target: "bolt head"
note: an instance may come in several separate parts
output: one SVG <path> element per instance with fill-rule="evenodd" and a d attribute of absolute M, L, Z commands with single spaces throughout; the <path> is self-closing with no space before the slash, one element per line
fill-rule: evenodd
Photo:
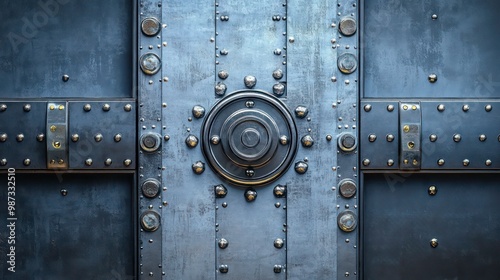
<path fill-rule="evenodd" d="M 432 73 L 434 74 L 430 74 L 428 77 L 428 79 L 430 83 L 434 83 L 436 82 L 438 78 L 436 74 Z"/>

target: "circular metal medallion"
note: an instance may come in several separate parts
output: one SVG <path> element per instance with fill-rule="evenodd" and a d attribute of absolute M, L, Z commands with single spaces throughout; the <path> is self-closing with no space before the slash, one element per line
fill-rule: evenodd
<path fill-rule="evenodd" d="M 203 125 L 201 136 L 202 150 L 209 164 L 215 172 L 231 182 L 239 185 L 254 186 L 266 184 L 278 178 L 288 169 L 294 158 L 297 147 L 297 130 L 291 114 L 284 104 L 278 99 L 263 91 L 246 90 L 233 93 L 218 102 L 207 116 Z M 289 139 L 285 145 L 280 144 L 280 138 L 284 135 Z M 217 137 L 218 141 L 214 143 L 213 138 Z"/>
<path fill-rule="evenodd" d="M 341 72 L 345 74 L 350 74 L 354 72 L 357 68 L 357 59 L 355 55 L 350 53 L 344 53 L 338 57 L 338 67 Z"/>
<path fill-rule="evenodd" d="M 147 17 L 149 18 L 145 18 L 141 23 L 141 29 L 144 34 L 148 36 L 153 36 L 157 35 L 160 31 L 161 29 L 161 25 L 158 19 L 151 17 Z"/>
<path fill-rule="evenodd" d="M 357 29 L 357 25 L 356 20 L 352 17 L 346 16 L 348 17 L 344 17 L 340 20 L 339 27 L 340 32 L 345 36 L 351 36 L 355 33 Z"/>
<path fill-rule="evenodd" d="M 161 66 L 161 59 L 156 54 L 152 53 L 147 53 L 143 55 L 142 55 L 140 59 L 140 67 L 143 72 L 148 75 L 153 75 L 157 73 L 160 70 Z"/>

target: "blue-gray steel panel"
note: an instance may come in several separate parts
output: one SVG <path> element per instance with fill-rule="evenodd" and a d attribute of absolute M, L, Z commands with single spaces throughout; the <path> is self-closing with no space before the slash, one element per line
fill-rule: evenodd
<path fill-rule="evenodd" d="M 454 279 L 499 279 L 500 256 L 498 250 L 500 243 L 498 236 L 500 229 L 500 189 L 498 183 L 500 176 L 496 174 L 424 174 L 404 174 L 389 173 L 385 174 L 364 174 L 363 233 L 363 263 L 364 279 L 427 279 L 431 280 Z M 435 186 L 436 195 L 429 195 L 429 186 Z M 433 238 L 437 239 L 437 247 L 433 248 L 430 243 Z"/>
<path fill-rule="evenodd" d="M 54 279 L 135 279 L 134 258 L 134 218 L 135 214 L 133 184 L 134 176 L 130 174 L 30 174 L 17 172 L 15 176 L 16 187 L 15 244 L 7 244 L 10 233 L 5 226 L 7 219 L 7 188 L 2 186 L 0 197 L 3 209 L 0 214 L 3 225 L 0 231 L 0 253 L 2 257 L 0 268 L 2 279 L 31 279 L 35 280 Z M 7 270 L 8 266 L 5 256 L 10 253 L 10 246 L 15 246 L 15 274 Z M 7 174 L 1 172 L 2 181 L 6 182 Z"/>
<path fill-rule="evenodd" d="M 2 20 L 0 24 L 0 92 L 1 98 L 17 98 L 102 97 L 135 97 L 133 89 L 134 64 L 132 60 L 133 40 L 133 1 L 107 1 L 93 0 L 87 1 L 65 0 L 44 0 L 40 1 L 23 0 L 4 2 L 0 13 Z M 64 81 L 63 75 L 68 75 L 70 80 Z"/>

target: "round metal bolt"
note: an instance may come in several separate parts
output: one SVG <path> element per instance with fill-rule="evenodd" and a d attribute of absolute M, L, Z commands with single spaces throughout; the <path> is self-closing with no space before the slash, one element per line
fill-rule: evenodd
<path fill-rule="evenodd" d="M 124 111 L 129 112 L 132 110 L 132 105 L 130 104 L 126 104 L 124 107 Z"/>
<path fill-rule="evenodd" d="M 244 194 L 246 201 L 249 202 L 255 201 L 255 200 L 257 197 L 257 192 L 252 188 L 250 188 L 246 190 Z"/>
<path fill-rule="evenodd" d="M 431 83 L 435 83 L 437 80 L 438 79 L 436 74 L 430 74 L 428 77 L 429 82 Z"/>
<path fill-rule="evenodd" d="M 282 265 L 274 265 L 273 271 L 275 272 L 273 273 L 281 273 L 282 271 Z"/>
<path fill-rule="evenodd" d="M 470 106 L 466 104 L 464 105 L 463 105 L 462 109 L 464 112 L 468 112 L 470 110 Z"/>
<path fill-rule="evenodd" d="M 62 77 L 63 82 L 68 82 L 70 77 L 68 76 L 70 75 L 64 74 Z"/>
<path fill-rule="evenodd" d="M 433 142 L 437 141 L 438 137 L 436 136 L 438 135 L 432 134 L 429 136 L 429 140 L 432 142 Z"/>
<path fill-rule="evenodd" d="M 491 166 L 492 164 L 492 162 L 489 158 L 487 161 L 486 159 L 485 165 L 487 166 Z"/>
<path fill-rule="evenodd" d="M 439 166 L 443 166 L 445 164 L 445 160 L 443 159 L 439 159 L 437 163 L 438 163 Z"/>
<path fill-rule="evenodd" d="M 431 239 L 430 244 L 432 248 L 436 248 L 438 245 L 438 240 L 436 238 L 432 238 L 434 239 Z"/>
<path fill-rule="evenodd" d="M 94 138 L 96 142 L 101 142 L 103 139 L 103 135 L 99 133 L 95 135 Z"/>
<path fill-rule="evenodd" d="M 165 135 L 164 138 L 165 141 L 169 141 L 170 140 L 170 136 L 169 135 Z"/>
<path fill-rule="evenodd" d="M 492 105 L 489 104 L 485 106 L 485 111 L 488 112 L 492 111 Z"/>
<path fill-rule="evenodd" d="M 431 17 L 433 21 L 434 20 L 438 19 L 438 15 L 437 14 L 433 14 Z"/>
<path fill-rule="evenodd" d="M 219 248 L 222 249 L 226 249 L 228 246 L 228 241 L 226 239 L 222 238 L 221 238 L 218 243 Z"/>
<path fill-rule="evenodd" d="M 286 197 L 286 186 L 284 185 L 277 185 L 276 187 L 275 185 L 273 192 L 275 196 L 275 197 L 280 198 Z"/>
<path fill-rule="evenodd" d="M 432 196 L 436 195 L 437 194 L 437 190 L 436 186 L 433 185 L 429 187 L 428 190 L 428 194 Z"/>
<path fill-rule="evenodd" d="M 276 55 L 281 55 L 282 52 L 281 49 L 276 49 L 272 52 Z"/>
<path fill-rule="evenodd" d="M 8 162 L 7 163 L 7 159 L 4 158 L 0 160 L 0 166 L 6 166 Z"/>
<path fill-rule="evenodd" d="M 370 134 L 368 138 L 369 140 L 369 142 L 375 142 L 377 138 L 378 137 L 374 134 Z"/>
<path fill-rule="evenodd" d="M 228 273 L 228 265 L 220 265 L 219 268 L 219 272 L 222 273 Z"/>
<path fill-rule="evenodd" d="M 354 35 L 357 29 L 357 25 L 356 21 L 353 17 L 347 16 L 341 19 L 339 23 L 339 30 L 343 36 L 350 36 Z"/>
<path fill-rule="evenodd" d="M 332 135 L 328 134 L 327 136 L 326 134 L 326 139 L 327 141 L 331 141 L 333 139 Z"/>
<path fill-rule="evenodd" d="M 89 158 L 85 160 L 85 165 L 87 166 L 91 166 L 93 164 L 93 160 L 90 158 Z"/>
<path fill-rule="evenodd" d="M 280 238 L 276 238 L 278 239 L 275 239 L 274 243 L 274 247 L 279 249 L 283 248 L 284 244 L 284 240 Z"/>
<path fill-rule="evenodd" d="M 79 140 L 79 135 L 78 134 L 74 134 L 71 136 L 71 140 L 74 142 L 80 141 Z"/>
<path fill-rule="evenodd" d="M 61 189 L 60 192 L 62 196 L 67 196 L 68 192 L 66 189 Z"/>
<path fill-rule="evenodd" d="M 185 141 L 186 145 L 190 148 L 193 148 L 197 146 L 198 144 L 198 138 L 194 135 L 190 134 L 192 135 L 188 135 Z"/>
<path fill-rule="evenodd" d="M 105 161 L 105 165 L 107 166 L 111 166 L 112 164 L 112 159 L 111 158 L 107 158 Z"/>
<path fill-rule="evenodd" d="M 23 162 L 23 163 L 25 166 L 29 166 L 31 164 L 31 160 L 29 159 L 25 159 Z"/>
<path fill-rule="evenodd" d="M 387 161 L 387 166 L 392 167 L 394 164 L 394 160 L 390 159 Z"/>
<path fill-rule="evenodd" d="M 438 111 L 441 112 L 445 111 L 445 105 L 443 104 L 439 104 L 437 108 Z"/>
<path fill-rule="evenodd" d="M 102 108 L 102 110 L 106 112 L 110 110 L 110 108 L 111 108 L 109 104 L 104 104 Z"/>
<path fill-rule="evenodd" d="M 217 83 L 217 85 L 215 87 L 215 94 L 219 96 L 223 96 L 226 93 L 227 87 L 224 83 Z"/>
<path fill-rule="evenodd" d="M 4 142 L 8 139 L 8 135 L 6 133 L 2 133 L 1 135 L 0 133 L 0 142 Z"/>
<path fill-rule="evenodd" d="M 213 137 L 212 135 L 211 142 L 213 145 L 218 145 L 220 142 L 220 137 L 218 135 L 214 135 Z"/>
<path fill-rule="evenodd" d="M 145 53 L 139 58 L 140 66 L 141 70 L 147 75 L 153 75 L 159 72 L 162 64 L 159 56 L 153 53 Z M 152 46 L 150 46 L 150 49 L 152 49 Z M 150 81 L 151 85 L 152 81 Z"/>
<path fill-rule="evenodd" d="M 351 179 L 345 179 L 341 181 L 340 181 L 338 185 L 339 193 L 345 198 L 349 198 L 347 199 L 354 197 L 357 191 L 357 185 L 355 181 Z"/>
<path fill-rule="evenodd" d="M 43 142 L 45 138 L 45 135 L 42 133 L 41 133 L 37 135 L 36 138 L 38 142 Z"/>
<path fill-rule="evenodd" d="M 282 135 L 279 140 L 281 145 L 287 145 L 288 143 L 288 137 L 286 135 Z"/>
<path fill-rule="evenodd" d="M 91 111 L 91 107 L 92 108 L 90 104 L 85 104 L 83 108 L 84 111 L 87 112 Z"/>
<path fill-rule="evenodd" d="M 454 142 L 458 142 L 457 143 L 461 141 L 461 137 L 462 138 L 460 134 L 455 134 L 453 137 Z"/>
<path fill-rule="evenodd" d="M 255 171 L 251 169 L 247 169 L 245 173 L 247 177 L 253 177 L 255 175 Z"/>
<path fill-rule="evenodd" d="M 350 232 L 354 231 L 357 225 L 357 218 L 356 214 L 352 211 L 350 210 L 346 210 L 338 215 L 337 222 L 340 229 L 345 232 Z"/>
<path fill-rule="evenodd" d="M 192 169 L 194 173 L 198 175 L 202 174 L 205 170 L 205 164 L 203 162 L 199 161 L 195 162 L 192 166 Z"/>
<path fill-rule="evenodd" d="M 280 202 L 276 202 L 275 205 L 276 208 L 280 208 L 281 207 L 281 203 Z"/>
<path fill-rule="evenodd" d="M 403 131 L 406 133 L 408 133 L 410 130 L 410 126 L 408 125 L 404 125 L 403 127 Z"/>
<path fill-rule="evenodd" d="M 295 170 L 298 174 L 302 174 L 306 173 L 308 169 L 308 165 L 307 163 L 303 161 L 300 161 L 295 163 Z"/>
<path fill-rule="evenodd" d="M 141 225 L 144 230 L 149 232 L 153 232 L 157 230 L 160 227 L 161 219 L 160 215 L 156 212 L 149 210 L 142 214 L 141 219 Z"/>
<path fill-rule="evenodd" d="M 487 140 L 487 136 L 485 134 L 481 134 L 479 137 L 479 139 L 481 142 L 485 142 Z"/>
<path fill-rule="evenodd" d="M 214 192 L 216 197 L 219 198 L 224 198 L 227 194 L 228 190 L 227 189 L 224 185 L 220 184 L 221 185 L 216 185 L 214 188 Z"/>
<path fill-rule="evenodd" d="M 314 144 L 314 140 L 311 135 L 306 135 L 302 137 L 301 142 L 303 147 L 308 148 L 313 146 Z"/>
<path fill-rule="evenodd" d="M 131 165 L 132 161 L 133 160 L 127 159 L 125 160 L 124 161 L 124 165 L 127 166 L 127 167 Z"/>
<path fill-rule="evenodd" d="M 248 75 L 250 76 L 245 76 L 244 79 L 244 83 L 246 87 L 250 89 L 255 87 L 257 80 L 255 76 L 254 76 Z"/>
<path fill-rule="evenodd" d="M 337 64 L 338 68 L 342 73 L 346 74 L 350 74 L 357 70 L 357 57 L 354 55 L 350 53 L 344 53 L 338 57 Z"/>
<path fill-rule="evenodd" d="M 394 105 L 390 104 L 392 105 L 388 105 L 387 107 L 387 111 L 389 112 L 393 112 L 394 110 Z"/>
<path fill-rule="evenodd" d="M 366 112 L 370 112 L 372 108 L 373 107 L 369 104 L 368 104 L 364 106 L 364 111 Z"/>
<path fill-rule="evenodd" d="M 306 117 L 308 115 L 309 111 L 307 107 L 303 106 L 297 106 L 295 110 L 295 114 L 297 118 L 301 118 L 301 119 Z"/>
<path fill-rule="evenodd" d="M 276 69 L 273 73 L 272 75 L 274 79 L 278 80 L 282 78 L 283 76 L 283 71 L 280 69 Z"/>
<path fill-rule="evenodd" d="M 116 142 L 120 142 L 122 139 L 122 135 L 120 134 L 116 134 L 114 137 L 114 141 Z"/>
<path fill-rule="evenodd" d="M 251 100 L 247 101 L 246 100 L 245 106 L 248 108 L 253 108 L 255 106 L 255 102 Z"/>
<path fill-rule="evenodd" d="M 54 148 L 59 149 L 61 146 L 61 142 L 57 141 L 53 141 L 53 143 L 52 144 Z"/>
<path fill-rule="evenodd" d="M 141 23 L 141 29 L 143 33 L 147 36 L 151 36 L 149 37 L 155 36 L 159 33 L 161 29 L 161 25 L 158 19 L 151 17 L 147 17 L 149 18 L 145 18 Z"/>
<path fill-rule="evenodd" d="M 371 162 L 369 159 L 364 159 L 363 162 L 364 167 L 365 166 L 369 166 Z"/>
<path fill-rule="evenodd" d="M 23 106 L 23 110 L 26 112 L 32 111 L 31 110 L 31 105 L 30 104 L 26 104 Z"/>
<path fill-rule="evenodd" d="M 17 142 L 22 142 L 24 139 L 24 134 L 18 134 L 16 137 Z"/>
<path fill-rule="evenodd" d="M 465 167 L 469 166 L 470 162 L 470 160 L 466 159 L 463 160 L 463 164 Z"/>
<path fill-rule="evenodd" d="M 223 70 L 222 70 L 218 72 L 218 76 L 219 78 L 225 80 L 223 79 L 227 79 L 229 75 L 227 71 Z"/>
<path fill-rule="evenodd" d="M 407 143 L 408 148 L 410 149 L 414 149 L 415 145 L 415 142 L 411 141 Z"/>
<path fill-rule="evenodd" d="M 357 141 L 356 136 L 350 133 L 342 133 L 338 138 L 338 145 L 341 150 L 345 152 L 350 152 L 356 149 L 357 145 Z"/>
<path fill-rule="evenodd" d="M 195 118 L 199 119 L 204 117 L 205 113 L 205 108 L 199 105 L 195 105 L 192 110 L 192 113 Z"/>
<path fill-rule="evenodd" d="M 289 41 L 290 43 L 294 43 L 295 42 L 295 38 L 293 37 L 289 37 Z"/>
<path fill-rule="evenodd" d="M 7 105 L 5 104 L 1 104 L 0 107 L 0 112 L 3 112 L 7 110 Z"/>
<path fill-rule="evenodd" d="M 285 92 L 285 85 L 282 83 L 276 83 L 273 87 L 273 93 L 278 96 L 282 96 Z"/>

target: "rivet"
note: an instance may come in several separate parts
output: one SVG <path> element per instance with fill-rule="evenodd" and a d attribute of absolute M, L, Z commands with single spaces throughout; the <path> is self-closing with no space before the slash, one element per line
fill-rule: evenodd
<path fill-rule="evenodd" d="M 68 192 L 66 189 L 61 189 L 60 192 L 62 196 L 67 196 Z"/>
<path fill-rule="evenodd" d="M 57 141 L 53 141 L 53 143 L 52 144 L 54 148 L 59 149 L 61 146 L 61 142 Z"/>
<path fill-rule="evenodd" d="M 438 137 L 437 135 L 433 134 L 432 133 L 429 137 L 429 139 L 432 143 L 433 142 L 437 141 Z"/>
<path fill-rule="evenodd" d="M 170 136 L 169 135 L 165 135 L 164 138 L 165 141 L 169 141 L 170 140 Z"/>
<path fill-rule="evenodd" d="M 257 80 L 255 76 L 248 75 L 250 76 L 245 76 L 244 79 L 244 84 L 247 88 L 251 89 L 251 88 L 255 87 Z"/>
<path fill-rule="evenodd" d="M 283 71 L 280 69 L 276 69 L 273 73 L 272 75 L 274 79 L 278 80 L 282 78 L 283 76 Z"/>
<path fill-rule="evenodd" d="M 280 208 L 281 207 L 281 203 L 279 202 L 277 202 L 274 204 L 276 208 Z"/>
<path fill-rule="evenodd" d="M 439 159 L 438 161 L 438 165 L 441 166 L 443 166 L 445 164 L 445 160 L 443 159 Z"/>
<path fill-rule="evenodd" d="M 222 273 L 228 273 L 228 265 L 220 265 L 219 268 L 219 272 Z"/>
<path fill-rule="evenodd" d="M 302 174 L 306 173 L 308 169 L 308 165 L 307 163 L 303 161 L 300 161 L 295 163 L 295 170 L 298 174 Z"/>
<path fill-rule="evenodd" d="M 224 83 L 217 83 L 215 87 L 215 94 L 219 96 L 223 96 L 226 93 L 227 87 Z"/>
<path fill-rule="evenodd" d="M 39 142 L 43 142 L 45 137 L 45 136 L 42 132 L 40 135 L 39 133 L 36 137 L 37 141 Z M 0 137 L 0 142 L 1 140 L 1 135 Z"/>
<path fill-rule="evenodd" d="M 337 77 L 333 76 L 332 78 L 331 76 L 331 81 L 333 82 L 337 82 Z"/>
<path fill-rule="evenodd" d="M 366 112 L 370 112 L 372 108 L 373 107 L 369 104 L 368 104 L 364 106 L 364 111 Z"/>
<path fill-rule="evenodd" d="M 273 191 L 274 195 L 278 198 L 281 198 L 286 197 L 286 186 L 284 185 L 278 185 L 276 186 L 275 186 Z"/>
<path fill-rule="evenodd" d="M 411 130 L 410 129 L 409 125 L 404 125 L 403 127 L 403 131 L 406 133 L 407 133 Z"/>
<path fill-rule="evenodd" d="M 111 158 L 107 158 L 105 161 L 105 165 L 107 166 L 111 166 L 112 162 L 112 159 Z"/>
<path fill-rule="evenodd" d="M 345 272 L 345 277 L 349 277 L 350 273 L 349 272 Z"/>
<path fill-rule="evenodd" d="M 188 135 L 185 141 L 186 145 L 190 148 L 193 148 L 197 146 L 198 142 L 198 138 L 194 135 L 190 134 L 192 135 Z"/>
<path fill-rule="evenodd" d="M 108 104 L 104 104 L 102 108 L 104 112 L 105 110 L 106 112 L 110 110 L 110 105 Z"/>
<path fill-rule="evenodd" d="M 204 117 L 205 113 L 205 108 L 199 105 L 195 105 L 192 110 L 192 113 L 194 117 L 198 119 Z"/>
<path fill-rule="evenodd" d="M 465 112 L 469 111 L 470 107 L 469 105 L 465 104 L 464 106 L 463 104 L 462 110 Z"/>
<path fill-rule="evenodd" d="M 55 109 L 55 105 L 50 105 L 49 108 L 50 110 L 54 110 Z"/>
<path fill-rule="evenodd" d="M 91 111 L 91 105 L 89 104 L 85 104 L 83 108 L 84 111 L 87 112 Z"/>
<path fill-rule="evenodd" d="M 327 141 L 331 141 L 333 139 L 332 135 L 328 134 L 327 136 L 326 134 L 326 139 Z"/>
<path fill-rule="evenodd" d="M 412 105 L 412 110 L 415 110 L 413 111 L 417 110 L 417 106 L 416 105 Z"/>
<path fill-rule="evenodd" d="M 429 82 L 431 83 L 435 83 L 437 80 L 438 79 L 436 74 L 430 74 L 428 77 Z"/>
<path fill-rule="evenodd" d="M 470 162 L 468 159 L 464 159 L 463 161 L 463 165 L 465 166 L 469 166 Z"/>
<path fill-rule="evenodd" d="M 255 102 L 251 100 L 245 102 L 245 106 L 248 108 L 253 108 L 255 106 Z"/>
<path fill-rule="evenodd" d="M 377 138 L 378 137 L 374 134 L 370 134 L 368 138 L 369 140 L 369 142 L 375 142 Z"/>
<path fill-rule="evenodd" d="M 302 146 L 308 148 L 313 146 L 314 144 L 314 140 L 311 135 L 306 135 L 304 136 L 303 136 L 301 140 Z"/>
<path fill-rule="evenodd" d="M 436 195 L 437 191 L 437 190 L 436 186 L 433 185 L 429 187 L 428 190 L 428 194 L 433 196 Z"/>
<path fill-rule="evenodd" d="M 273 271 L 275 272 L 273 273 L 281 273 L 282 271 L 282 265 L 274 265 Z"/>
<path fill-rule="evenodd" d="M 99 133 L 95 135 L 94 138 L 96 142 L 101 142 L 103 139 L 103 135 Z"/>
<path fill-rule="evenodd" d="M 459 134 L 455 134 L 453 137 L 454 142 L 458 142 L 457 143 L 461 141 L 461 135 Z"/>
<path fill-rule="evenodd" d="M 229 75 L 227 71 L 223 70 L 222 70 L 218 72 L 218 76 L 219 78 L 225 80 L 223 79 L 227 79 Z"/>
<path fill-rule="evenodd" d="M 127 159 L 125 160 L 124 161 L 124 165 L 127 166 L 127 167 L 131 165 L 132 161 L 133 160 Z"/>
<path fill-rule="evenodd" d="M 392 167 L 394 164 L 394 160 L 390 159 L 387 161 L 387 165 L 390 167 Z"/>
<path fill-rule="evenodd" d="M 199 161 L 195 162 L 192 166 L 192 169 L 194 173 L 198 175 L 202 174 L 205 170 L 205 164 L 203 162 Z"/>
<path fill-rule="evenodd" d="M 228 204 L 227 202 L 223 202 L 222 205 L 223 208 L 227 208 Z"/>
<path fill-rule="evenodd" d="M 224 49 L 223 48 L 220 52 L 221 55 L 228 55 L 228 50 Z"/>
<path fill-rule="evenodd" d="M 85 160 L 85 165 L 90 166 L 93 164 L 93 160 L 90 158 L 89 158 Z"/>
<path fill-rule="evenodd" d="M 60 110 L 64 110 L 65 106 L 63 105 L 59 105 L 58 108 Z"/>
<path fill-rule="evenodd" d="M 363 162 L 364 167 L 365 166 L 369 166 L 371 162 L 370 161 L 369 159 L 364 159 Z"/>
<path fill-rule="evenodd" d="M 132 105 L 130 104 L 126 104 L 124 107 L 124 109 L 126 112 L 130 112 L 132 109 Z"/>
<path fill-rule="evenodd" d="M 23 163 L 25 166 L 29 166 L 31 164 L 31 160 L 29 159 L 25 159 L 23 162 Z"/>
<path fill-rule="evenodd" d="M 226 239 L 222 238 L 221 238 L 218 243 L 219 248 L 222 249 L 226 249 L 228 246 L 228 241 Z"/>
<path fill-rule="evenodd" d="M 7 105 L 5 104 L 1 104 L 0 107 L 0 112 L 3 112 L 7 110 Z"/>
<path fill-rule="evenodd" d="M 308 115 L 309 111 L 307 107 L 303 106 L 297 106 L 295 110 L 295 114 L 297 118 L 304 118 Z"/>
<path fill-rule="evenodd" d="M 408 106 L 407 105 L 403 105 L 403 110 L 408 110 Z"/>
<path fill-rule="evenodd" d="M 346 79 L 345 82 L 346 85 L 350 84 L 350 80 Z"/>
<path fill-rule="evenodd" d="M 251 169 L 247 169 L 245 172 L 246 176 L 249 177 L 253 177 L 255 175 L 255 171 Z"/>
<path fill-rule="evenodd" d="M 486 159 L 485 165 L 487 166 L 491 166 L 492 164 L 492 162 L 489 158 L 487 161 Z"/>
<path fill-rule="evenodd" d="M 77 142 L 79 139 L 79 135 L 77 134 L 73 134 L 71 137 L 71 139 L 73 142 Z"/>
<path fill-rule="evenodd" d="M 214 135 L 213 137 L 212 135 L 211 142 L 213 145 L 218 145 L 220 142 L 220 137 L 216 135 Z"/>
<path fill-rule="evenodd" d="M 215 186 L 214 187 L 214 192 L 216 197 L 219 198 L 224 198 L 227 194 L 228 190 L 227 189 L 224 185 L 220 184 Z"/>
<path fill-rule="evenodd" d="M 433 14 L 431 17 L 433 21 L 434 20 L 438 19 L 438 15 L 437 14 Z"/>
<path fill-rule="evenodd" d="M 49 129 L 50 129 L 51 132 L 55 132 L 57 129 L 58 128 L 54 125 L 51 125 Z"/>
<path fill-rule="evenodd" d="M 492 105 L 489 104 L 485 106 L 485 110 L 486 112 L 490 112 L 492 109 Z"/>
<path fill-rule="evenodd" d="M 394 110 L 394 105 L 390 104 L 392 105 L 388 105 L 387 107 L 387 111 L 389 112 L 393 112 Z"/>
<path fill-rule="evenodd" d="M 25 112 L 29 112 L 31 109 L 31 105 L 29 104 L 25 104 L 23 107 L 23 109 Z"/>
<path fill-rule="evenodd" d="M 163 82 L 168 82 L 169 80 L 169 78 L 167 77 L 163 77 Z"/>
<path fill-rule="evenodd" d="M 445 111 L 445 105 L 443 104 L 439 104 L 437 108 L 438 111 L 441 112 Z"/>
<path fill-rule="evenodd" d="M 275 239 L 274 243 L 274 247 L 279 249 L 283 248 L 284 244 L 284 240 L 280 238 L 276 238 L 278 239 Z"/>
<path fill-rule="evenodd" d="M 0 160 L 0 166 L 6 166 L 8 162 L 7 163 L 7 159 L 4 158 Z"/>
<path fill-rule="evenodd" d="M 114 141 L 116 142 L 120 142 L 122 139 L 122 135 L 120 134 L 116 134 L 114 137 Z"/>
<path fill-rule="evenodd" d="M 281 49 L 276 49 L 272 52 L 276 55 L 281 55 L 282 51 Z"/>
<path fill-rule="evenodd" d="M 479 139 L 481 142 L 485 142 L 487 140 L 487 136 L 485 134 L 481 134 L 479 137 Z"/>
<path fill-rule="evenodd" d="M 280 135 L 280 144 L 285 145 L 289 144 L 288 143 L 288 137 L 286 135 L 282 135 L 281 137 Z"/>
<path fill-rule="evenodd" d="M 289 37 L 289 41 L 290 43 L 294 43 L 295 42 L 295 38 L 293 37 Z"/>
<path fill-rule="evenodd" d="M 285 92 L 285 85 L 282 83 L 277 83 L 273 85 L 273 93 L 278 96 L 282 96 Z"/>
<path fill-rule="evenodd" d="M 246 190 L 244 194 L 246 201 L 249 202 L 255 201 L 255 198 L 256 200 L 258 194 L 257 193 L 253 188 L 250 188 Z"/>
<path fill-rule="evenodd" d="M 8 139 L 8 135 L 6 133 L 2 133 L 1 135 L 0 133 L 0 142 L 4 142 Z"/>
<path fill-rule="evenodd" d="M 24 134 L 18 134 L 16 137 L 17 142 L 22 142 L 24 139 Z"/>
<path fill-rule="evenodd" d="M 418 161 L 415 159 L 413 159 L 412 163 L 415 167 L 416 166 L 418 165 Z"/>
<path fill-rule="evenodd" d="M 438 240 L 436 238 L 432 238 L 430 242 L 430 244 L 432 248 L 436 248 L 438 245 Z"/>

